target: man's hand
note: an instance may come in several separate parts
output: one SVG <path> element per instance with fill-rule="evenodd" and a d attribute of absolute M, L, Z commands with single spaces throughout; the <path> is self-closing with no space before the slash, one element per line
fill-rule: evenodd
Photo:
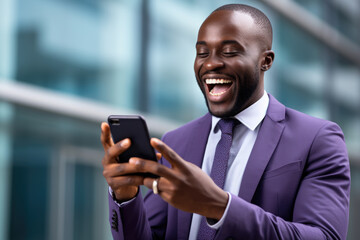
<path fill-rule="evenodd" d="M 175 152 L 163 142 L 157 139 L 153 138 L 150 144 L 168 160 L 172 167 L 170 168 L 155 162 L 137 158 L 131 158 L 129 163 L 135 165 L 138 172 L 149 172 L 160 176 L 158 183 L 159 195 L 167 202 L 176 208 L 185 211 L 199 214 L 210 218 L 219 220 L 222 216 L 225 210 L 228 200 L 228 194 L 216 185 L 210 177 L 197 166 L 184 160 Z M 144 178 L 144 185 L 151 189 L 154 179 L 150 178 Z"/>
<path fill-rule="evenodd" d="M 135 197 L 138 191 L 138 186 L 143 184 L 143 177 L 136 175 L 126 176 L 124 175 L 136 172 L 133 164 L 125 163 L 118 163 L 116 160 L 118 155 L 122 153 L 130 147 L 131 143 L 129 139 L 125 139 L 114 144 L 111 137 L 109 125 L 106 123 L 102 123 L 101 128 L 101 141 L 104 148 L 105 154 L 102 160 L 102 164 L 104 169 L 103 174 L 108 184 L 114 192 L 115 196 L 118 201 L 125 201 Z"/>

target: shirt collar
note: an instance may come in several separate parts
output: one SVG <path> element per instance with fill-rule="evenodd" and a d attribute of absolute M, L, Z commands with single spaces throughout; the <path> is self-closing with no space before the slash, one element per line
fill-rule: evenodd
<path fill-rule="evenodd" d="M 239 120 L 242 124 L 252 131 L 254 131 L 264 118 L 269 104 L 269 98 L 266 92 L 265 90 L 264 93 L 262 97 L 257 101 L 253 104 L 236 115 L 233 117 Z M 212 131 L 214 131 L 215 127 L 220 120 L 221 118 L 216 117 L 212 115 Z"/>

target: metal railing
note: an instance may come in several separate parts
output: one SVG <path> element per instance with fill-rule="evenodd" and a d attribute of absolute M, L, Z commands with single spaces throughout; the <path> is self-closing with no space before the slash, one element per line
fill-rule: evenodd
<path fill-rule="evenodd" d="M 96 123 L 100 123 L 107 120 L 107 117 L 112 114 L 131 114 L 142 115 L 146 120 L 150 131 L 152 135 L 161 136 L 167 131 L 174 129 L 181 125 L 179 123 L 145 113 L 115 107 L 96 101 L 50 90 L 32 85 L 16 82 L 9 81 L 0 78 L 0 100 L 16 105 L 32 109 L 44 111 L 49 113 L 58 114 L 66 117 L 83 120 L 87 122 Z"/>

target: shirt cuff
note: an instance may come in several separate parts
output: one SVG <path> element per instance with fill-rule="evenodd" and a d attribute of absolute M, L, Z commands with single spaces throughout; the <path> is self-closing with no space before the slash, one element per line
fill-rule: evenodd
<path fill-rule="evenodd" d="M 135 200 L 138 195 L 137 193 L 135 197 L 131 199 L 120 203 L 115 199 L 113 190 L 112 190 L 110 186 L 109 187 L 109 193 L 115 203 L 118 207 L 122 207 L 130 203 Z"/>
<path fill-rule="evenodd" d="M 228 191 L 227 193 L 229 197 L 229 199 L 225 210 L 223 215 L 220 220 L 213 224 L 211 220 L 209 219 L 207 219 L 207 223 L 209 227 L 216 230 L 220 228 L 222 226 L 225 219 L 227 215 L 231 201 L 232 198 L 230 193 Z"/>

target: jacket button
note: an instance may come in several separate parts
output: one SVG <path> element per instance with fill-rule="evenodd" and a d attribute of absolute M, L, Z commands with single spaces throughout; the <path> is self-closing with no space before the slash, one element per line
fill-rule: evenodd
<path fill-rule="evenodd" d="M 117 233 L 118 231 L 118 216 L 116 210 L 111 211 L 113 212 L 112 217 L 111 228 L 115 230 Z"/>

